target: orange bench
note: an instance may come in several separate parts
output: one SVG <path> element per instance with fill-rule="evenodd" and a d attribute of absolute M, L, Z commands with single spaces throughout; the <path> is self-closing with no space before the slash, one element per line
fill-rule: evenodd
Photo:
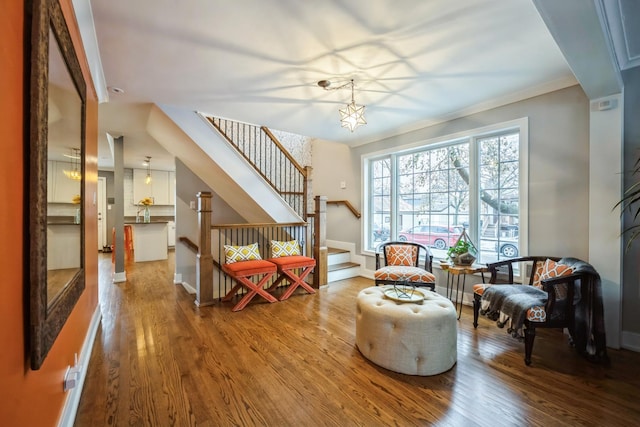
<path fill-rule="evenodd" d="M 243 297 L 232 309 L 232 311 L 238 311 L 243 309 L 256 294 L 259 295 L 271 303 L 276 302 L 278 300 L 266 291 L 263 287 L 276 272 L 277 268 L 274 263 L 260 259 L 255 259 L 251 260 L 222 264 L 222 270 L 238 283 L 222 298 L 222 301 L 230 301 L 243 286 L 249 290 Z M 249 279 L 254 276 L 263 276 L 257 282 L 253 282 Z"/>
<path fill-rule="evenodd" d="M 301 287 L 311 294 L 315 294 L 315 290 L 308 284 L 304 280 L 316 265 L 315 259 L 300 255 L 287 256 L 275 258 L 270 258 L 268 261 L 276 265 L 279 276 L 276 281 L 272 284 L 268 290 L 271 291 L 277 287 L 282 281 L 287 280 L 290 284 L 280 298 L 281 301 L 288 299 L 298 287 Z M 301 270 L 300 274 L 296 274 L 296 270 Z"/>

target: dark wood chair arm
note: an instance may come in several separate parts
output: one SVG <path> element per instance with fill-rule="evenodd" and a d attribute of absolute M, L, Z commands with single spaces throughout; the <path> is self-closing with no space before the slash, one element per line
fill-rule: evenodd
<path fill-rule="evenodd" d="M 422 247 L 426 250 L 425 255 L 425 262 L 424 269 L 431 273 L 433 272 L 432 268 L 433 264 L 433 256 L 430 251 L 426 246 Z"/>
<path fill-rule="evenodd" d="M 556 285 L 567 284 L 567 293 L 566 297 L 567 303 L 565 307 L 565 315 L 569 314 L 573 309 L 573 299 L 575 292 L 575 285 L 578 280 L 584 279 L 588 279 L 588 274 L 584 273 L 573 273 L 573 274 L 551 278 L 540 281 L 544 291 L 548 293 L 548 298 L 546 306 L 547 313 L 554 313 L 556 303 L 558 300 L 557 289 Z"/>
<path fill-rule="evenodd" d="M 508 266 L 508 274 L 507 283 L 513 283 L 514 279 L 513 274 L 513 264 L 520 262 L 531 261 L 533 257 L 519 257 L 506 260 L 499 261 L 487 264 L 487 267 L 490 274 L 489 283 L 493 284 L 497 283 L 498 270 L 504 266 Z"/>
<path fill-rule="evenodd" d="M 490 273 L 489 283 L 493 284 L 497 283 L 499 268 L 506 266 L 508 267 L 508 273 L 507 283 L 514 283 L 513 264 L 523 262 L 532 262 L 535 267 L 535 262 L 543 262 L 547 259 L 551 259 L 557 261 L 561 258 L 549 256 L 523 256 L 525 257 L 512 258 L 507 260 L 503 260 L 492 263 L 488 263 L 487 267 Z M 530 276 L 530 285 L 533 279 L 533 270 Z"/>
<path fill-rule="evenodd" d="M 375 255 L 375 268 L 376 270 L 380 269 L 380 253 L 376 252 Z"/>

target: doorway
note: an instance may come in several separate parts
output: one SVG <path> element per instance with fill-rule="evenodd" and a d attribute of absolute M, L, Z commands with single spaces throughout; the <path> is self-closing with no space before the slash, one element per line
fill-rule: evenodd
<path fill-rule="evenodd" d="M 107 244 L 107 228 L 106 205 L 106 177 L 98 177 L 97 188 L 97 210 L 98 250 L 102 251 Z"/>

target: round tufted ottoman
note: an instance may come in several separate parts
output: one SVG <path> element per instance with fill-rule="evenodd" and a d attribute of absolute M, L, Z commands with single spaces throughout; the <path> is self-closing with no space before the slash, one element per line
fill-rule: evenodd
<path fill-rule="evenodd" d="M 426 299 L 420 303 L 397 302 L 384 296 L 384 291 L 393 286 L 377 286 L 361 290 L 357 297 L 356 332 L 356 344 L 363 356 L 378 365 L 390 370 L 404 374 L 425 376 L 438 374 L 448 370 L 457 362 L 457 320 L 456 311 L 450 300 L 431 291 L 420 288 Z"/>

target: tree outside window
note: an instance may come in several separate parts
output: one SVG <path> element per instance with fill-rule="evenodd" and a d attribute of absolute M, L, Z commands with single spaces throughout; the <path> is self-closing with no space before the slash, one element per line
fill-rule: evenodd
<path fill-rule="evenodd" d="M 432 147 L 427 146 L 407 152 L 397 153 L 369 161 L 369 191 L 371 202 L 368 219 L 370 230 L 369 248 L 374 249 L 382 241 L 391 239 L 413 241 L 430 246 L 436 257 L 445 258 L 448 247 L 454 244 L 464 228 L 481 243 L 477 246 L 480 251 L 479 262 L 491 262 L 502 258 L 519 256 L 520 179 L 519 131 L 511 131 L 494 135 L 461 139 Z M 380 231 L 386 225 L 386 231 Z"/>

